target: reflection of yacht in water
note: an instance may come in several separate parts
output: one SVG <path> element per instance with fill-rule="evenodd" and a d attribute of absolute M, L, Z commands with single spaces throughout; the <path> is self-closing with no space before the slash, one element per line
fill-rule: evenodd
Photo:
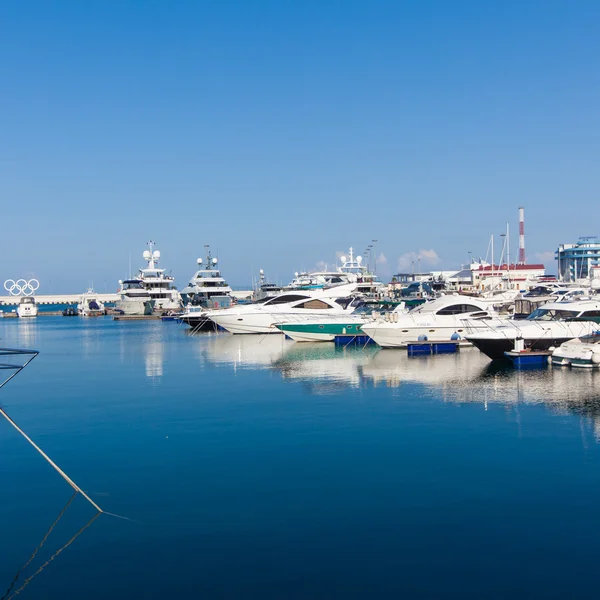
<path fill-rule="evenodd" d="M 145 371 L 147 377 L 163 377 L 163 348 L 164 344 L 163 341 L 152 341 L 145 344 Z"/>
<path fill-rule="evenodd" d="M 348 387 L 357 388 L 361 387 L 362 381 L 361 369 L 372 360 L 373 354 L 379 350 L 375 346 L 370 346 L 366 348 L 354 346 L 342 347 L 324 344 L 316 342 L 290 346 L 280 358 L 273 363 L 274 367 L 280 371 L 284 379 L 307 383 L 312 392 L 321 394 L 330 392 L 334 393 Z"/>
<path fill-rule="evenodd" d="M 287 348 L 293 347 L 294 343 L 281 336 L 266 336 L 262 337 L 252 336 L 236 336 L 228 334 L 201 334 L 206 336 L 206 343 L 199 346 L 202 356 L 208 363 L 215 364 L 231 365 L 235 367 L 254 367 L 259 366 L 270 367 L 274 361 L 281 357 Z"/>

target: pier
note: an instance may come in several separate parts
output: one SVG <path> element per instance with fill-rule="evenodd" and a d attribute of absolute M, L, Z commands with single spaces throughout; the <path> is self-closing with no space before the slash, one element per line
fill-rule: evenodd
<path fill-rule="evenodd" d="M 59 304 L 75 304 L 79 303 L 83 294 L 79 292 L 78 294 L 46 295 L 42 294 L 33 296 L 38 305 Z M 19 304 L 23 296 L 15 296 L 8 295 L 4 296 L 0 296 L 0 306 L 10 305 L 11 306 Z M 104 303 L 116 302 L 118 299 L 118 294 L 114 293 L 100 293 L 96 295 L 98 300 Z"/>

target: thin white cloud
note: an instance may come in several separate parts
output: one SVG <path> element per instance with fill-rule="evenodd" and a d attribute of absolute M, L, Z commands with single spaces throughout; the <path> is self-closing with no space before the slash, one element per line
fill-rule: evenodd
<path fill-rule="evenodd" d="M 555 256 L 554 252 L 550 251 L 543 251 L 545 252 L 540 252 L 533 254 L 538 262 L 543 264 L 547 267 L 552 266 L 555 262 Z"/>
<path fill-rule="evenodd" d="M 441 259 L 434 249 L 421 249 L 417 252 L 408 252 L 400 256 L 397 261 L 397 268 L 399 272 L 416 271 L 427 266 L 433 266 L 439 263 Z"/>

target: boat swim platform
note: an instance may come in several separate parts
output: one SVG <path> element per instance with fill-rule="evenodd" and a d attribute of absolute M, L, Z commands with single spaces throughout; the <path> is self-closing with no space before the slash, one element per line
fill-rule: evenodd
<path fill-rule="evenodd" d="M 504 354 L 505 358 L 510 361 L 515 369 L 532 369 L 549 367 L 549 359 L 552 355 L 552 351 L 531 351 L 527 350 L 519 351 L 513 350 L 511 351 L 505 351 Z"/>
<path fill-rule="evenodd" d="M 122 321 L 141 321 L 158 320 L 162 320 L 162 315 L 157 315 L 153 314 L 151 315 L 113 315 L 113 320 Z"/>

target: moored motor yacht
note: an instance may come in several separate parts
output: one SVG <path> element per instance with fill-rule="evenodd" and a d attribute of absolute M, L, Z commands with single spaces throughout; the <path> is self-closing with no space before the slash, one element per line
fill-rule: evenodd
<path fill-rule="evenodd" d="M 35 300 L 34 296 L 23 296 L 20 300 L 16 310 L 18 317 L 36 317 L 38 314 L 38 307 Z"/>
<path fill-rule="evenodd" d="M 526 318 L 520 320 L 502 319 L 487 323 L 485 327 L 467 332 L 466 339 L 493 360 L 504 358 L 504 352 L 513 350 L 516 340 L 523 340 L 524 349 L 535 350 L 548 350 L 575 338 L 590 335 L 600 328 L 600 302 L 593 300 L 580 300 L 569 302 L 556 302 L 548 303 L 537 309 Z"/>
<path fill-rule="evenodd" d="M 248 305 L 239 305 L 226 309 L 210 311 L 206 314 L 214 323 L 232 333 L 239 334 L 262 333 L 281 333 L 275 326 L 277 319 L 285 315 L 309 314 L 329 314 L 351 312 L 347 310 L 348 302 L 342 301 L 355 290 L 355 285 L 350 284 L 322 290 L 313 290 L 291 291 Z"/>
<path fill-rule="evenodd" d="M 119 282 L 120 288 L 118 292 L 119 298 L 114 307 L 125 315 L 152 315 L 154 303 L 149 293 L 140 279 L 128 279 Z"/>
<path fill-rule="evenodd" d="M 456 294 L 452 295 L 443 295 L 436 299 L 418 306 L 405 314 L 395 314 L 391 321 L 380 320 L 372 321 L 363 325 L 361 330 L 382 347 L 405 347 L 410 343 L 420 341 L 438 342 L 451 340 L 456 341 L 464 340 L 467 329 L 467 320 L 471 323 L 471 327 L 477 327 L 477 323 L 495 318 L 496 314 L 487 304 L 472 297 Z"/>
<path fill-rule="evenodd" d="M 552 352 L 551 361 L 552 365 L 565 366 L 570 366 L 580 368 L 600 368 L 600 331 L 591 335 L 567 341 L 562 344 Z"/>
<path fill-rule="evenodd" d="M 212 257 L 210 250 L 208 250 L 208 255 L 205 261 L 201 258 L 197 258 L 198 269 L 192 277 L 187 287 L 182 290 L 181 294 L 184 304 L 203 307 L 209 309 L 227 308 L 231 306 L 233 299 L 231 295 L 232 289 L 221 275 L 220 271 L 217 266 L 218 260 L 216 257 Z"/>
<path fill-rule="evenodd" d="M 90 288 L 82 295 L 80 301 L 77 306 L 77 309 L 80 316 L 89 317 L 101 316 L 105 314 L 105 306 L 98 298 L 96 292 Z"/>
<path fill-rule="evenodd" d="M 333 342 L 337 338 L 355 338 L 366 334 L 361 330 L 363 325 L 372 321 L 375 317 L 391 319 L 395 313 L 401 314 L 407 310 L 404 303 L 383 301 L 377 302 L 365 302 L 362 298 L 358 297 L 354 299 L 349 298 L 349 308 L 355 307 L 350 314 L 318 315 L 284 315 L 276 319 L 282 322 L 277 322 L 275 326 L 290 338 L 298 342 Z"/>
<path fill-rule="evenodd" d="M 181 301 L 179 293 L 174 285 L 174 277 L 166 274 L 166 269 L 162 269 L 157 266 L 161 256 L 160 251 L 154 249 L 154 241 L 148 241 L 149 250 L 143 251 L 143 257 L 147 262 L 147 266 L 139 270 L 138 277 L 147 291 L 150 297 L 154 302 L 154 311 L 161 313 L 167 311 L 181 309 Z"/>

